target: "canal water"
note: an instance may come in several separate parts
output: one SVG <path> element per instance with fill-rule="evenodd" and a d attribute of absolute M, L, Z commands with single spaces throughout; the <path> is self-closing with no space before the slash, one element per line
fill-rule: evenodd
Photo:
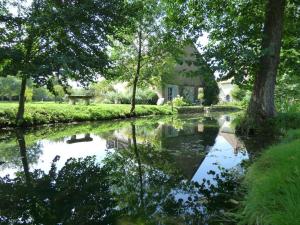
<path fill-rule="evenodd" d="M 53 126 L 25 131 L 19 130 L 0 133 L 0 224 L 118 224 L 122 225 L 141 224 L 231 224 L 227 217 L 229 211 L 239 206 L 234 197 L 238 195 L 240 180 L 244 172 L 243 164 L 250 158 L 244 143 L 235 135 L 232 122 L 235 116 L 228 114 L 218 114 L 214 115 L 195 115 L 176 117 L 155 117 L 132 120 Z"/>

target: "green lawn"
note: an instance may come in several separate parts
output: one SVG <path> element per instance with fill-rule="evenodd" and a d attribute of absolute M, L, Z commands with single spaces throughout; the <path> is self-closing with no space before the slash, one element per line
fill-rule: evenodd
<path fill-rule="evenodd" d="M 281 225 L 293 225 L 300 224 L 300 140 L 300 130 L 290 130 L 286 138 L 282 142 L 281 144 L 271 147 L 265 151 L 262 155 L 249 169 L 246 175 L 246 184 L 248 191 L 245 201 L 245 208 L 243 214 L 244 221 L 240 224 L 244 224 Z"/>
<path fill-rule="evenodd" d="M 88 106 L 84 105 L 72 105 L 64 103 L 61 104 L 57 103 L 46 103 L 27 103 L 25 109 L 25 113 L 24 117 L 25 121 L 25 125 L 29 126 L 33 125 L 37 125 L 55 123 L 62 123 L 73 122 L 88 121 L 107 120 L 112 119 L 125 118 L 129 117 L 130 105 L 110 104 L 93 104 Z M 0 102 L 0 127 L 11 126 L 15 126 L 15 121 L 17 109 L 17 103 L 8 103 Z M 136 105 L 136 116 L 159 115 L 163 115 L 172 114 L 171 107 L 167 106 L 143 105 Z"/>

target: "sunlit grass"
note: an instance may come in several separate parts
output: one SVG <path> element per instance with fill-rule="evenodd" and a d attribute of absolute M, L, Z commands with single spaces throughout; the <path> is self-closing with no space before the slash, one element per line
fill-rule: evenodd
<path fill-rule="evenodd" d="M 283 225 L 289 225 L 300 224 L 300 150 L 300 130 L 291 130 L 281 144 L 271 147 L 265 151 L 262 155 L 250 168 L 246 176 L 246 183 L 249 191 L 246 197 L 245 203 L 244 218 L 243 224 Z"/>
<path fill-rule="evenodd" d="M 64 103 L 61 104 L 57 103 L 27 103 L 26 105 L 24 119 L 26 125 L 34 125 L 54 123 L 74 122 L 87 121 L 107 120 L 110 119 L 126 118 L 130 116 L 130 105 L 112 104 L 93 104 L 88 106 L 81 104 L 76 105 L 72 105 Z M 15 126 L 15 121 L 17 109 L 17 103 L 0 103 L 0 126 Z M 136 105 L 136 116 L 159 115 L 163 115 L 172 114 L 172 109 L 168 106 L 142 105 Z"/>

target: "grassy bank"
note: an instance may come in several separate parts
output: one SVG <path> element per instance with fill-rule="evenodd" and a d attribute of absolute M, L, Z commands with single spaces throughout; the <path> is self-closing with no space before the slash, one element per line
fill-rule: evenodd
<path fill-rule="evenodd" d="M 197 113 L 203 113 L 204 111 L 204 107 L 202 106 L 183 106 L 179 107 L 175 107 L 178 113 L 181 114 L 187 114 L 192 113 L 190 114 Z"/>
<path fill-rule="evenodd" d="M 289 129 L 299 129 L 300 127 L 300 112 L 278 112 L 276 116 L 274 118 L 270 119 L 269 119 L 262 124 L 258 124 L 254 121 L 250 120 L 247 116 L 244 111 L 241 111 L 241 112 L 235 119 L 234 123 L 236 127 L 236 133 L 240 135 L 254 135 L 258 136 L 261 135 L 266 136 L 266 135 L 270 136 L 279 135 L 285 134 Z"/>
<path fill-rule="evenodd" d="M 235 105 L 225 104 L 227 105 L 215 105 L 207 107 L 198 105 L 192 106 L 185 106 L 175 107 L 179 114 L 199 113 L 203 113 L 205 110 L 205 108 L 209 108 L 209 111 L 212 112 L 231 112 L 243 110 L 243 108 L 239 106 Z"/>
<path fill-rule="evenodd" d="M 71 105 L 67 104 L 45 103 L 28 103 L 26 105 L 24 118 L 26 126 L 40 125 L 42 124 L 65 123 L 71 122 L 92 121 L 115 119 L 122 118 L 126 118 L 130 116 L 130 105 L 104 104 L 98 104 L 86 106 L 84 105 Z M 16 115 L 17 111 L 17 103 L 0 103 L 0 127 L 15 126 Z M 165 115 L 172 114 L 171 108 L 167 106 L 141 105 L 136 105 L 136 116 L 159 115 Z"/>
<path fill-rule="evenodd" d="M 299 192 L 300 188 L 300 130 L 290 130 L 285 138 L 283 139 L 281 144 L 268 148 L 249 169 L 246 175 L 245 181 L 248 192 L 245 199 L 245 207 L 243 213 L 243 220 L 240 224 L 289 225 L 300 224 L 300 196 Z M 281 120 L 285 123 L 286 120 Z"/>
<path fill-rule="evenodd" d="M 245 109 L 241 106 L 236 104 L 219 104 L 217 105 L 213 105 L 211 111 L 216 112 L 232 111 L 239 111 Z"/>

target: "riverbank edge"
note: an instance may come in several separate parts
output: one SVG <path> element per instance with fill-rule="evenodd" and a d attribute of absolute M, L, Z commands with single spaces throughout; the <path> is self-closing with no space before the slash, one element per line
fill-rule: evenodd
<path fill-rule="evenodd" d="M 246 195 L 244 196 L 243 209 L 240 213 L 241 222 L 238 224 L 245 224 L 252 225 L 256 224 L 273 225 L 296 224 L 300 224 L 300 197 L 299 193 L 300 185 L 300 129 L 295 129 L 293 130 L 289 130 L 279 144 L 267 148 L 257 160 L 249 167 L 245 176 L 244 183 L 246 190 Z"/>
<path fill-rule="evenodd" d="M 204 106 L 193 106 L 175 107 L 173 108 L 167 105 L 162 106 L 150 105 L 137 105 L 135 115 L 130 115 L 130 105 L 118 104 L 100 104 L 87 106 L 83 105 L 76 105 L 47 103 L 43 104 L 33 103 L 26 104 L 24 119 L 24 127 L 29 127 L 54 124 L 64 124 L 82 122 L 86 122 L 101 121 L 123 119 L 143 117 L 148 116 L 181 114 L 204 113 Z M 17 105 L 9 103 L 0 103 L 0 106 L 4 106 L 2 111 L 0 107 L 0 129 L 8 129 L 17 127 L 15 121 L 16 121 Z M 224 106 L 217 105 L 209 107 L 209 112 L 225 112 L 238 111 L 243 110 L 239 107 L 233 106 Z"/>
<path fill-rule="evenodd" d="M 26 107 L 24 117 L 24 127 L 30 127 L 43 125 L 58 124 L 64 124 L 82 122 L 104 121 L 111 120 L 134 118 L 149 116 L 162 115 L 170 115 L 178 113 L 176 110 L 172 110 L 169 106 L 141 105 L 137 105 L 136 108 L 135 115 L 130 115 L 130 105 L 110 105 L 106 104 L 100 105 L 92 105 L 88 106 L 80 105 L 73 106 L 66 104 L 39 104 L 31 104 Z M 8 109 L 0 110 L 0 129 L 16 128 L 16 120 L 17 106 Z"/>
<path fill-rule="evenodd" d="M 243 110 L 243 108 L 238 106 L 228 105 L 221 105 L 203 106 L 199 106 L 195 105 L 197 106 L 186 106 L 176 107 L 178 114 L 190 114 L 195 113 L 214 112 L 232 112 L 239 111 Z"/>

